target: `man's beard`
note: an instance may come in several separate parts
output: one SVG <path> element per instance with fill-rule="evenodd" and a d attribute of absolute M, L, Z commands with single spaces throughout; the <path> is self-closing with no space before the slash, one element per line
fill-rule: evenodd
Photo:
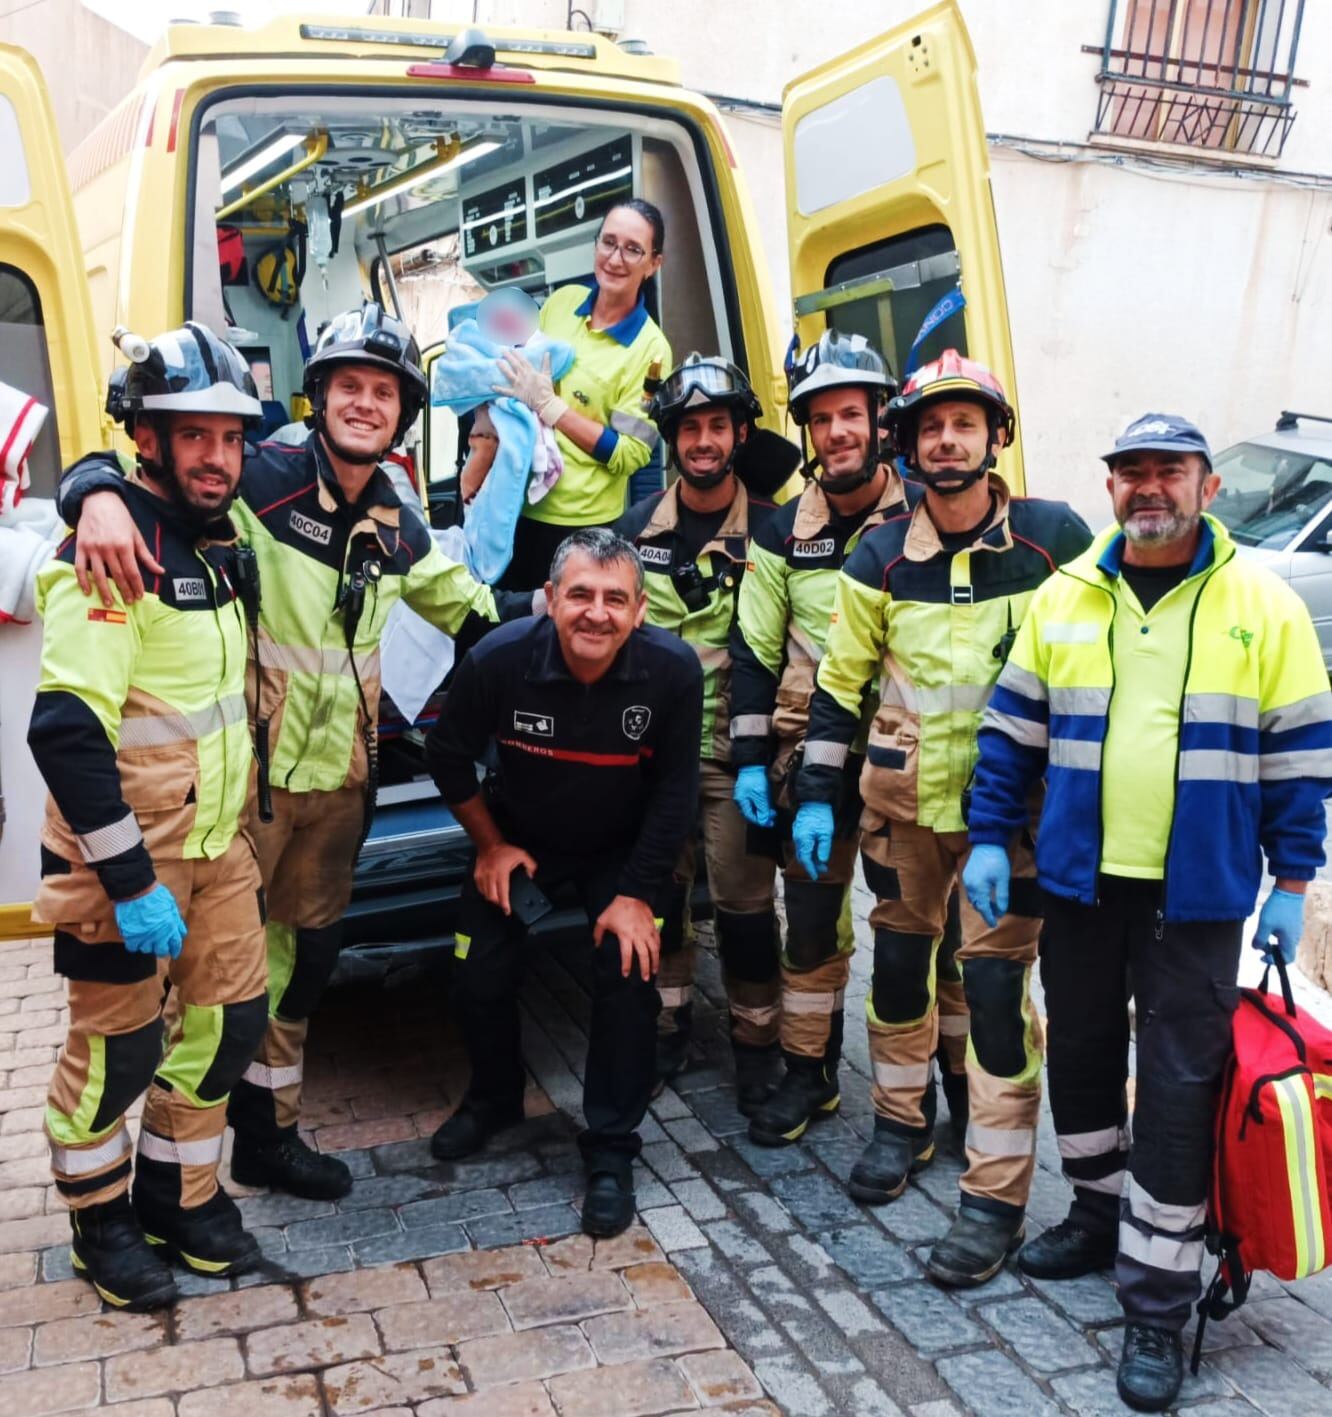
<path fill-rule="evenodd" d="M 217 520 L 227 517 L 238 493 L 238 483 L 215 505 L 207 506 L 197 503 L 189 498 L 186 492 L 186 484 L 173 465 L 171 469 L 164 469 L 159 464 L 142 461 L 143 472 L 162 490 L 184 519 L 192 526 L 201 531 Z M 215 473 L 224 478 L 224 473 Z"/>
<path fill-rule="evenodd" d="M 870 480 L 874 474 L 875 468 L 870 465 L 869 453 L 867 448 L 859 465 L 851 470 L 834 473 L 829 472 L 826 466 L 820 465 L 819 485 L 825 493 L 836 495 L 857 490 Z"/>
<path fill-rule="evenodd" d="M 733 470 L 737 450 L 733 449 L 731 455 L 723 461 L 716 464 L 712 471 L 701 474 L 692 474 L 683 462 L 678 463 L 681 478 L 690 486 L 700 491 L 710 490 L 721 484 Z"/>
<path fill-rule="evenodd" d="M 1184 539 L 1193 533 L 1201 518 L 1200 510 L 1188 515 L 1173 506 L 1169 508 L 1146 508 L 1140 507 L 1130 510 L 1121 526 L 1128 540 L 1140 545 L 1160 545 Z M 1156 519 L 1148 528 L 1134 528 L 1135 517 L 1147 512 Z"/>

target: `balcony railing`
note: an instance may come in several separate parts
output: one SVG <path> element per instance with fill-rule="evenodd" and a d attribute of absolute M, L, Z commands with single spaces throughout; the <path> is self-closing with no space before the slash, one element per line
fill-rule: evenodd
<path fill-rule="evenodd" d="M 1101 70 L 1095 132 L 1124 138 L 1181 145 L 1216 152 L 1279 157 L 1296 116 L 1290 95 L 1305 0 L 1110 0 Z"/>

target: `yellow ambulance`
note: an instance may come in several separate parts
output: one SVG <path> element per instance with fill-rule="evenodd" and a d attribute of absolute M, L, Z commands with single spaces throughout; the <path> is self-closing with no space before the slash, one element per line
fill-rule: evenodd
<path fill-rule="evenodd" d="M 0 132 L 9 123 L 30 188 L 0 175 L 0 279 L 28 293 L 31 322 L 45 333 L 54 416 L 33 495 L 50 495 L 59 463 L 105 441 L 98 411 L 116 324 L 149 335 L 192 318 L 225 333 L 252 361 L 273 429 L 301 416 L 302 360 L 323 321 L 369 294 L 394 307 L 402 271 L 429 268 L 447 244 L 472 293 L 516 285 L 538 298 L 592 273 L 594 235 L 605 211 L 628 196 L 649 198 L 666 216 L 666 260 L 647 298 L 677 357 L 692 349 L 721 353 L 747 371 L 775 430 L 785 430 L 785 356 L 790 328 L 804 345 L 829 326 L 870 336 L 899 371 L 916 343 L 920 359 L 953 345 L 992 366 L 1011 392 L 1016 385 L 973 53 L 955 0 L 943 0 L 908 23 L 792 81 L 783 95 L 783 122 L 793 311 L 774 308 L 753 209 L 721 116 L 709 99 L 682 87 L 676 61 L 626 50 L 598 33 L 461 28 L 404 19 L 282 17 L 252 31 L 222 24 L 172 24 L 147 58 L 138 85 L 69 157 L 77 237 L 40 78 L 20 51 L 0 50 Z M 37 632 L 0 625 L 4 786 L 8 809 L 0 860 L 0 932 L 24 934 L 35 875 L 41 792 L 23 742 Z M 447 490 L 455 467 L 446 428 L 427 419 L 417 457 L 435 490 Z M 401 833 L 379 826 L 366 851 L 402 863 Z M 405 804 L 425 790 L 412 774 L 385 787 Z M 435 871 L 423 857 L 417 877 L 423 910 L 434 905 L 423 882 Z M 399 910 L 392 933 L 404 938 L 419 922 Z M 1021 484 L 1021 447 L 1005 459 L 1007 474 Z M 415 330 L 423 347 L 445 336 L 441 327 Z"/>

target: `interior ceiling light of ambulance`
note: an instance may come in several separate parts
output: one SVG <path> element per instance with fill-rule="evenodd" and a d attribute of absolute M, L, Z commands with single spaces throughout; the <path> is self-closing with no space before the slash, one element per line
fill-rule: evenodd
<path fill-rule="evenodd" d="M 359 192 L 355 200 L 348 202 L 343 209 L 343 215 L 348 216 L 419 187 L 429 181 L 486 156 L 500 148 L 499 141 L 480 139 L 463 146 L 455 140 L 451 143 L 439 142 L 435 144 L 435 156 L 412 167 L 398 176 L 376 187 Z"/>
<path fill-rule="evenodd" d="M 391 197 L 431 182 L 431 191 L 422 195 L 434 200 L 455 193 L 457 181 L 434 181 L 473 161 L 500 150 L 507 135 L 482 122 L 462 122 L 442 115 L 416 111 L 376 120 L 356 115 L 340 122 L 325 115 L 305 121 L 292 115 L 253 138 L 251 122 L 233 120 L 218 127 L 223 153 L 220 194 L 229 200 L 218 217 L 237 211 L 261 195 L 286 185 L 302 171 L 313 187 L 331 200 L 343 193 L 349 214 L 373 206 Z"/>

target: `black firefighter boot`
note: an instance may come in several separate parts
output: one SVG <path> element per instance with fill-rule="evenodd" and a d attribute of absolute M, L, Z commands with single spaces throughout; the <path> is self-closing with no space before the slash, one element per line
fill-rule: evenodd
<path fill-rule="evenodd" d="M 215 1194 L 203 1204 L 187 1208 L 179 1204 L 178 1169 L 165 1163 L 150 1160 L 141 1155 L 137 1159 L 133 1198 L 133 1207 L 149 1244 L 163 1247 L 193 1272 L 210 1277 L 223 1277 L 248 1271 L 261 1260 L 258 1242 L 246 1231 L 235 1203 L 219 1185 Z M 158 1171 L 177 1173 L 175 1178 L 158 1176 Z"/>
<path fill-rule="evenodd" d="M 337 1158 L 321 1154 L 307 1145 L 293 1124 L 269 1140 L 236 1130 L 231 1165 L 232 1178 L 241 1185 L 267 1187 L 305 1198 L 331 1200 L 343 1197 L 351 1191 L 353 1182 L 349 1168 Z"/>
<path fill-rule="evenodd" d="M 753 1113 L 749 1128 L 749 1139 L 760 1145 L 776 1147 L 794 1143 L 804 1134 L 810 1122 L 831 1117 L 841 1104 L 836 1062 L 784 1052 L 786 1070 L 774 1093 Z"/>
<path fill-rule="evenodd" d="M 72 1235 L 71 1258 L 75 1273 L 89 1281 L 104 1300 L 115 1308 L 142 1313 L 174 1304 L 178 1296 L 176 1282 L 170 1269 L 148 1243 L 125 1193 L 105 1202 L 69 1212 Z"/>
<path fill-rule="evenodd" d="M 1005 1207 L 1002 1213 L 966 1204 L 965 1198 L 948 1233 L 933 1245 L 926 1262 L 927 1272 L 942 1284 L 951 1287 L 974 1287 L 984 1283 L 1000 1269 L 1007 1257 L 1021 1246 L 1025 1233 L 1025 1212 L 1017 1207 Z"/>
<path fill-rule="evenodd" d="M 771 1097 L 777 1084 L 777 1070 L 779 1050 L 776 1044 L 760 1046 L 733 1042 L 732 1046 L 735 1068 L 737 1109 L 744 1116 L 752 1119 L 758 1111 Z"/>
<path fill-rule="evenodd" d="M 932 1076 L 921 1103 L 926 1125 L 918 1129 L 906 1127 L 888 1118 L 876 1116 L 874 1134 L 852 1170 L 848 1184 L 848 1192 L 854 1199 L 871 1204 L 884 1204 L 902 1195 L 911 1174 L 925 1168 L 935 1156 L 934 1132 L 936 1105 L 935 1083 Z"/>

